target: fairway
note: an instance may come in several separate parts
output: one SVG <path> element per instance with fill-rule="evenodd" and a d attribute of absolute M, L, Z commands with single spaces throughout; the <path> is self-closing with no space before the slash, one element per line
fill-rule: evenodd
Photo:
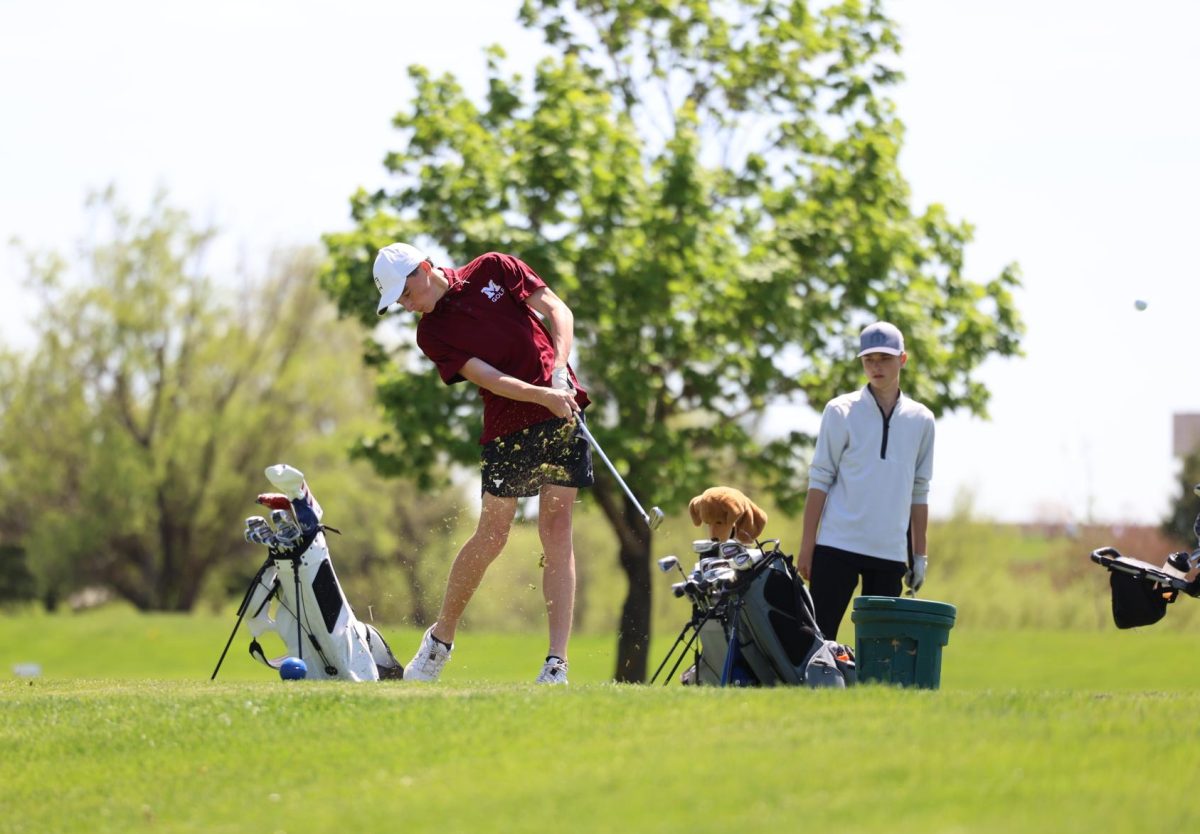
<path fill-rule="evenodd" d="M 526 683 L 541 636 L 464 634 L 444 682 L 435 685 L 280 682 L 248 659 L 241 634 L 216 683 L 207 680 L 231 623 L 220 617 L 141 617 L 119 610 L 72 617 L 23 616 L 0 619 L 0 655 L 5 671 L 43 651 L 44 677 L 0 683 L 0 831 L 515 831 L 555 828 L 576 831 L 782 831 L 951 832 L 1196 830 L 1200 815 L 1188 801 L 1156 802 L 1149 823 L 1146 785 L 1186 792 L 1200 774 L 1188 726 L 1200 707 L 1200 679 L 1192 636 L 1168 632 L 954 632 L 944 654 L 943 688 L 935 692 L 864 686 L 850 691 L 691 689 L 610 684 L 612 639 L 580 636 L 569 689 L 544 689 Z M 406 657 L 418 631 L 388 629 L 398 653 Z"/>

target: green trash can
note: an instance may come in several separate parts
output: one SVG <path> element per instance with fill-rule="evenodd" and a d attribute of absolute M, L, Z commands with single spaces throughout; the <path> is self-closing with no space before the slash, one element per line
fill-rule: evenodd
<path fill-rule="evenodd" d="M 909 598 L 873 596 L 860 596 L 854 599 L 851 619 L 855 626 L 856 640 L 856 669 L 858 682 L 878 682 L 932 689 L 937 689 L 940 685 L 942 647 L 948 644 L 949 633 L 956 619 L 956 606 L 947 603 Z"/>

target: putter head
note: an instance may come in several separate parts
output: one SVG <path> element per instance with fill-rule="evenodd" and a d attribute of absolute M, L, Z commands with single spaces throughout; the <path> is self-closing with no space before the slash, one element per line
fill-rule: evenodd
<path fill-rule="evenodd" d="M 650 530 L 656 530 L 661 524 L 665 516 L 661 508 L 656 506 L 651 508 L 647 517 L 647 523 Z"/>

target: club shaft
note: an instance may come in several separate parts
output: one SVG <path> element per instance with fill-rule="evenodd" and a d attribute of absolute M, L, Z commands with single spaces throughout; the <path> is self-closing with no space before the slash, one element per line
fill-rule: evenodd
<path fill-rule="evenodd" d="M 630 490 L 616 469 L 590 432 L 584 422 L 580 420 L 577 424 L 580 431 L 608 468 L 625 494 L 649 525 L 650 518 Z"/>

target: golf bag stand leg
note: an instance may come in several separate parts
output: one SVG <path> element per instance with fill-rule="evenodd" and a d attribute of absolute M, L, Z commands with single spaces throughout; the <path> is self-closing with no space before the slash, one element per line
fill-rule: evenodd
<path fill-rule="evenodd" d="M 707 620 L 707 616 L 701 618 L 698 608 L 694 606 L 692 616 L 682 629 L 671 648 L 666 655 L 650 680 L 649 684 L 653 686 L 659 675 L 670 660 L 690 629 L 694 632 L 691 638 L 684 647 L 681 657 L 686 657 L 687 651 L 698 636 L 700 626 Z M 678 668 L 679 661 L 667 676 L 664 685 L 668 683 L 676 668 Z"/>
<path fill-rule="evenodd" d="M 686 644 L 664 680 L 664 686 L 668 685 L 683 661 L 687 656 L 688 652 L 696 642 L 700 635 L 702 627 L 717 614 L 717 608 L 713 607 L 708 609 L 697 622 L 694 618 L 685 627 L 685 631 L 689 626 L 693 628 L 693 634 Z M 697 671 L 699 668 L 699 649 L 696 653 Z"/>
<path fill-rule="evenodd" d="M 302 622 L 304 613 L 303 600 L 300 590 L 300 583 L 299 574 L 301 554 L 296 552 L 291 559 L 294 581 L 294 588 L 296 604 L 297 636 L 297 641 L 298 659 L 303 660 L 303 629 Z"/>
<path fill-rule="evenodd" d="M 215 680 L 219 670 L 227 654 L 228 650 L 241 623 L 252 595 L 264 572 L 271 565 L 272 561 L 269 556 L 250 582 L 245 595 L 238 609 L 238 615 L 235 625 L 215 667 L 210 680 Z"/>

